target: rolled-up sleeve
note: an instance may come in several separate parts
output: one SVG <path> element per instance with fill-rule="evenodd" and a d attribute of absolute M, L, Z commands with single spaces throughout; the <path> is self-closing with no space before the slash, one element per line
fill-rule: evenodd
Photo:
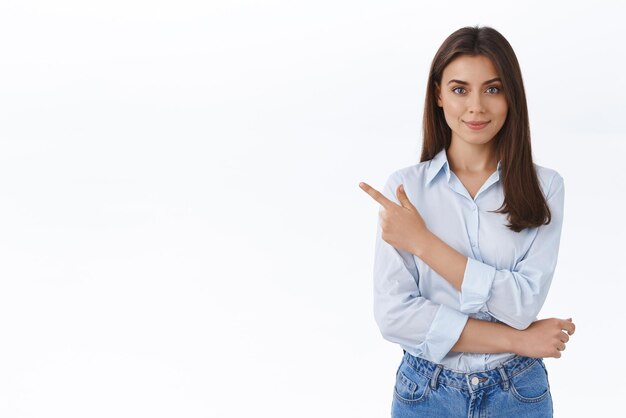
<path fill-rule="evenodd" d="M 551 223 L 537 227 L 532 243 L 524 256 L 515 266 L 513 270 L 498 269 L 472 258 L 468 258 L 461 288 L 460 301 L 460 311 L 466 313 L 478 312 L 486 305 L 488 313 L 497 319 L 519 330 L 525 329 L 535 320 L 545 301 L 553 278 L 557 263 L 563 219 L 564 203 L 564 180 L 557 172 L 553 177 L 547 197 L 547 201 L 551 214 Z"/>
<path fill-rule="evenodd" d="M 375 320 L 384 339 L 410 348 L 413 354 L 437 363 L 441 362 L 458 340 L 468 319 L 468 315 L 450 307 L 430 301 L 422 296 L 419 287 L 419 273 L 412 254 L 395 248 L 382 239 L 382 231 L 379 217 L 377 228 L 373 275 L 374 281 L 373 304 Z M 395 190 L 399 183 L 393 173 L 388 179 L 382 192 L 388 199 L 398 203 Z"/>

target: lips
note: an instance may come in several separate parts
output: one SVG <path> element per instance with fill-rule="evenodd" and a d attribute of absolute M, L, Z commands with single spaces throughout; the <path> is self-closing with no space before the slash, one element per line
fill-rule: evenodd
<path fill-rule="evenodd" d="M 467 121 L 465 122 L 470 129 L 475 129 L 473 130 L 481 129 L 487 125 L 490 121 Z"/>

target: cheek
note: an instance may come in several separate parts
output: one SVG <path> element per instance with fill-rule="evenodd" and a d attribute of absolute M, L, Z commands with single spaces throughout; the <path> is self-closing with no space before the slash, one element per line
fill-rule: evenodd
<path fill-rule="evenodd" d="M 463 113 L 463 105 L 457 101 L 451 100 L 453 101 L 448 101 L 444 103 L 444 111 L 447 117 L 457 118 L 457 117 Z"/>
<path fill-rule="evenodd" d="M 444 114 L 447 125 L 451 128 L 455 128 L 454 127 L 458 122 L 459 117 L 456 109 L 455 109 L 448 107 L 444 109 Z"/>
<path fill-rule="evenodd" d="M 496 114 L 501 118 L 506 118 L 508 108 L 506 100 L 502 100 L 494 104 L 494 113 Z"/>

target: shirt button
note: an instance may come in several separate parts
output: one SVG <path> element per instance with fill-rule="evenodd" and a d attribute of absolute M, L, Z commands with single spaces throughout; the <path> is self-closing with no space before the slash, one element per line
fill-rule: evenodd
<path fill-rule="evenodd" d="M 476 376 L 472 378 L 471 381 L 472 384 L 477 385 L 479 382 L 478 376 L 477 378 Z"/>
<path fill-rule="evenodd" d="M 474 242 L 472 242 L 471 245 L 472 247 L 476 247 L 476 243 Z"/>
<path fill-rule="evenodd" d="M 476 206 L 472 206 L 472 211 L 476 211 L 477 210 Z"/>

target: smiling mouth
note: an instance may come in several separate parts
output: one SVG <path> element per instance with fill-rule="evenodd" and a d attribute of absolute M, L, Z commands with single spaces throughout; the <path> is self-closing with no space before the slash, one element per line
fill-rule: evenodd
<path fill-rule="evenodd" d="M 473 122 L 463 122 L 471 129 L 476 130 L 481 129 L 487 125 L 491 121 Z"/>
<path fill-rule="evenodd" d="M 489 121 L 464 121 L 465 123 L 473 125 L 480 125 L 485 124 L 491 122 Z"/>

